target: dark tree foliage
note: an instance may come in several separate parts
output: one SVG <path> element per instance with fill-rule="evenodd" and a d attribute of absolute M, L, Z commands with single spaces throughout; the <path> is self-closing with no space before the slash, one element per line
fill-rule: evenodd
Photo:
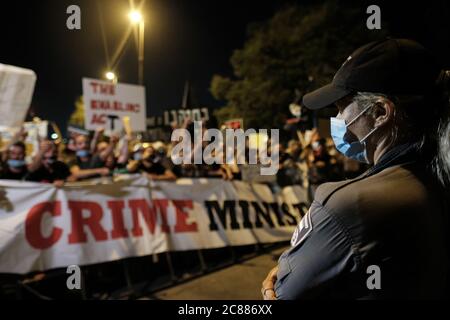
<path fill-rule="evenodd" d="M 244 127 L 249 128 L 268 128 L 281 127 L 289 115 L 288 106 L 294 100 L 296 88 L 303 93 L 328 83 L 338 68 L 354 49 L 365 43 L 385 37 L 387 25 L 383 23 L 383 30 L 369 30 L 366 26 L 367 15 L 365 7 L 334 0 L 317 5 L 291 5 L 280 10 L 267 22 L 249 25 L 247 33 L 247 40 L 242 49 L 235 50 L 231 58 L 231 62 L 234 72 L 233 78 L 214 75 L 212 79 L 210 89 L 214 97 L 225 102 L 224 106 L 214 113 L 221 122 L 231 118 L 244 118 Z"/>

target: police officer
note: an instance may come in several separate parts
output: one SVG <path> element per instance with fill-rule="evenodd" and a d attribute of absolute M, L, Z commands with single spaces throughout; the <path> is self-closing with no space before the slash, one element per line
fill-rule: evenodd
<path fill-rule="evenodd" d="M 430 54 L 418 43 L 404 39 L 388 39 L 368 44 L 356 50 L 343 64 L 330 84 L 304 96 L 303 103 L 308 109 L 318 109 L 334 104 L 338 107 L 338 115 L 331 119 L 331 134 L 338 151 L 348 157 L 371 165 L 369 170 L 356 178 L 336 183 L 324 183 L 317 190 L 310 209 L 294 232 L 290 249 L 283 253 L 278 263 L 263 282 L 262 293 L 265 299 L 312 299 L 316 298 L 337 299 L 441 298 L 445 295 L 448 275 L 447 220 L 446 188 L 448 184 L 450 152 L 449 147 L 450 132 L 448 99 L 442 87 L 448 77 L 448 73 L 441 71 Z"/>

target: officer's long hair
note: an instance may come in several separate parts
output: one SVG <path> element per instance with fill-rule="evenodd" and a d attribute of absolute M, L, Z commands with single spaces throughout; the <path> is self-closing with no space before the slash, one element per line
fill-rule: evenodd
<path fill-rule="evenodd" d="M 423 98 L 413 124 L 419 135 L 420 141 L 419 147 L 424 160 L 432 173 L 447 191 L 450 187 L 450 102 L 449 97 L 450 71 L 442 71 L 437 81 L 437 84 L 433 92 Z"/>
<path fill-rule="evenodd" d="M 442 71 L 437 80 L 435 88 L 428 95 L 413 96 L 393 96 L 380 93 L 376 93 L 358 92 L 354 98 L 358 105 L 364 107 L 371 103 L 375 104 L 382 97 L 386 98 L 393 102 L 394 106 L 394 123 L 392 128 L 390 140 L 393 146 L 405 142 L 417 142 L 417 147 L 422 159 L 430 171 L 437 179 L 443 187 L 450 189 L 450 93 L 450 71 Z M 369 110 L 369 113 L 374 110 Z"/>
<path fill-rule="evenodd" d="M 448 70 L 442 72 L 439 80 L 438 81 L 438 87 L 439 93 L 437 102 L 440 109 L 439 109 L 436 134 L 437 146 L 437 153 L 432 162 L 433 170 L 441 183 L 450 188 L 450 71 Z"/>

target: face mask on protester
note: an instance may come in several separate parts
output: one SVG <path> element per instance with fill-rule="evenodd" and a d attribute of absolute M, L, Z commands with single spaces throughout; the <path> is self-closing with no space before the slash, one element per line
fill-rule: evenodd
<path fill-rule="evenodd" d="M 134 153 L 133 158 L 134 160 L 138 161 L 143 159 L 143 155 L 142 152 L 137 152 L 139 153 Z"/>
<path fill-rule="evenodd" d="M 366 139 L 378 128 L 375 128 L 368 133 L 365 137 L 358 141 L 349 142 L 346 138 L 347 138 L 348 132 L 347 128 L 369 109 L 373 105 L 371 105 L 366 108 L 352 120 L 346 125 L 345 120 L 334 117 L 330 117 L 331 131 L 331 135 L 334 142 L 337 150 L 347 157 L 363 163 L 370 164 L 367 155 Z"/>
<path fill-rule="evenodd" d="M 317 150 L 320 146 L 320 143 L 318 141 L 314 141 L 312 144 L 312 146 L 313 150 Z"/>
<path fill-rule="evenodd" d="M 51 158 L 46 158 L 45 160 L 48 165 L 51 165 L 55 163 L 57 159 L 57 157 L 49 157 Z"/>
<path fill-rule="evenodd" d="M 90 154 L 91 153 L 87 150 L 79 150 L 76 152 L 76 156 L 81 158 L 86 157 L 88 157 Z"/>
<path fill-rule="evenodd" d="M 157 162 L 158 158 L 156 154 L 150 154 L 152 155 L 145 157 L 147 158 L 143 159 L 149 162 L 153 162 L 151 163 Z"/>
<path fill-rule="evenodd" d="M 19 160 L 13 159 L 9 159 L 7 162 L 8 166 L 14 168 L 20 168 L 25 166 L 26 164 L 25 160 Z"/>

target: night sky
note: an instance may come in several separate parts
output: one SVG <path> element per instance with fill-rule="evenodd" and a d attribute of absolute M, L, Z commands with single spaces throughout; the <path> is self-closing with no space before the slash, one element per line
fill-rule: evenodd
<path fill-rule="evenodd" d="M 106 70 L 106 60 L 102 42 L 99 18 L 99 6 L 104 19 L 110 57 L 129 24 L 128 16 L 129 0 L 46 0 L 12 1 L 2 1 L 0 15 L 0 63 L 8 64 L 34 69 L 38 78 L 32 105 L 34 112 L 42 118 L 55 121 L 64 131 L 69 116 L 74 108 L 74 100 L 81 92 L 81 77 L 102 78 Z M 268 20 L 280 7 L 296 1 L 235 0 L 147 0 L 144 12 L 146 19 L 145 50 L 145 84 L 147 88 L 147 112 L 149 116 L 162 114 L 162 110 L 180 107 L 185 80 L 189 80 L 194 88 L 194 94 L 200 106 L 214 107 L 223 104 L 213 99 L 208 90 L 212 75 L 216 73 L 231 76 L 232 72 L 229 60 L 234 49 L 241 48 L 245 42 L 247 25 L 251 22 Z M 426 1 L 423 5 L 404 1 L 371 1 L 381 6 L 383 18 L 389 21 L 392 35 L 412 38 L 420 41 L 434 52 L 446 66 L 450 68 L 450 34 L 449 30 L 450 8 L 446 1 Z M 130 38 L 117 70 L 120 82 L 137 83 L 137 54 L 134 39 Z M 66 8 L 73 3 L 79 5 L 82 12 L 82 30 L 69 31 L 66 27 Z M 356 2 L 365 13 L 367 4 Z"/>

